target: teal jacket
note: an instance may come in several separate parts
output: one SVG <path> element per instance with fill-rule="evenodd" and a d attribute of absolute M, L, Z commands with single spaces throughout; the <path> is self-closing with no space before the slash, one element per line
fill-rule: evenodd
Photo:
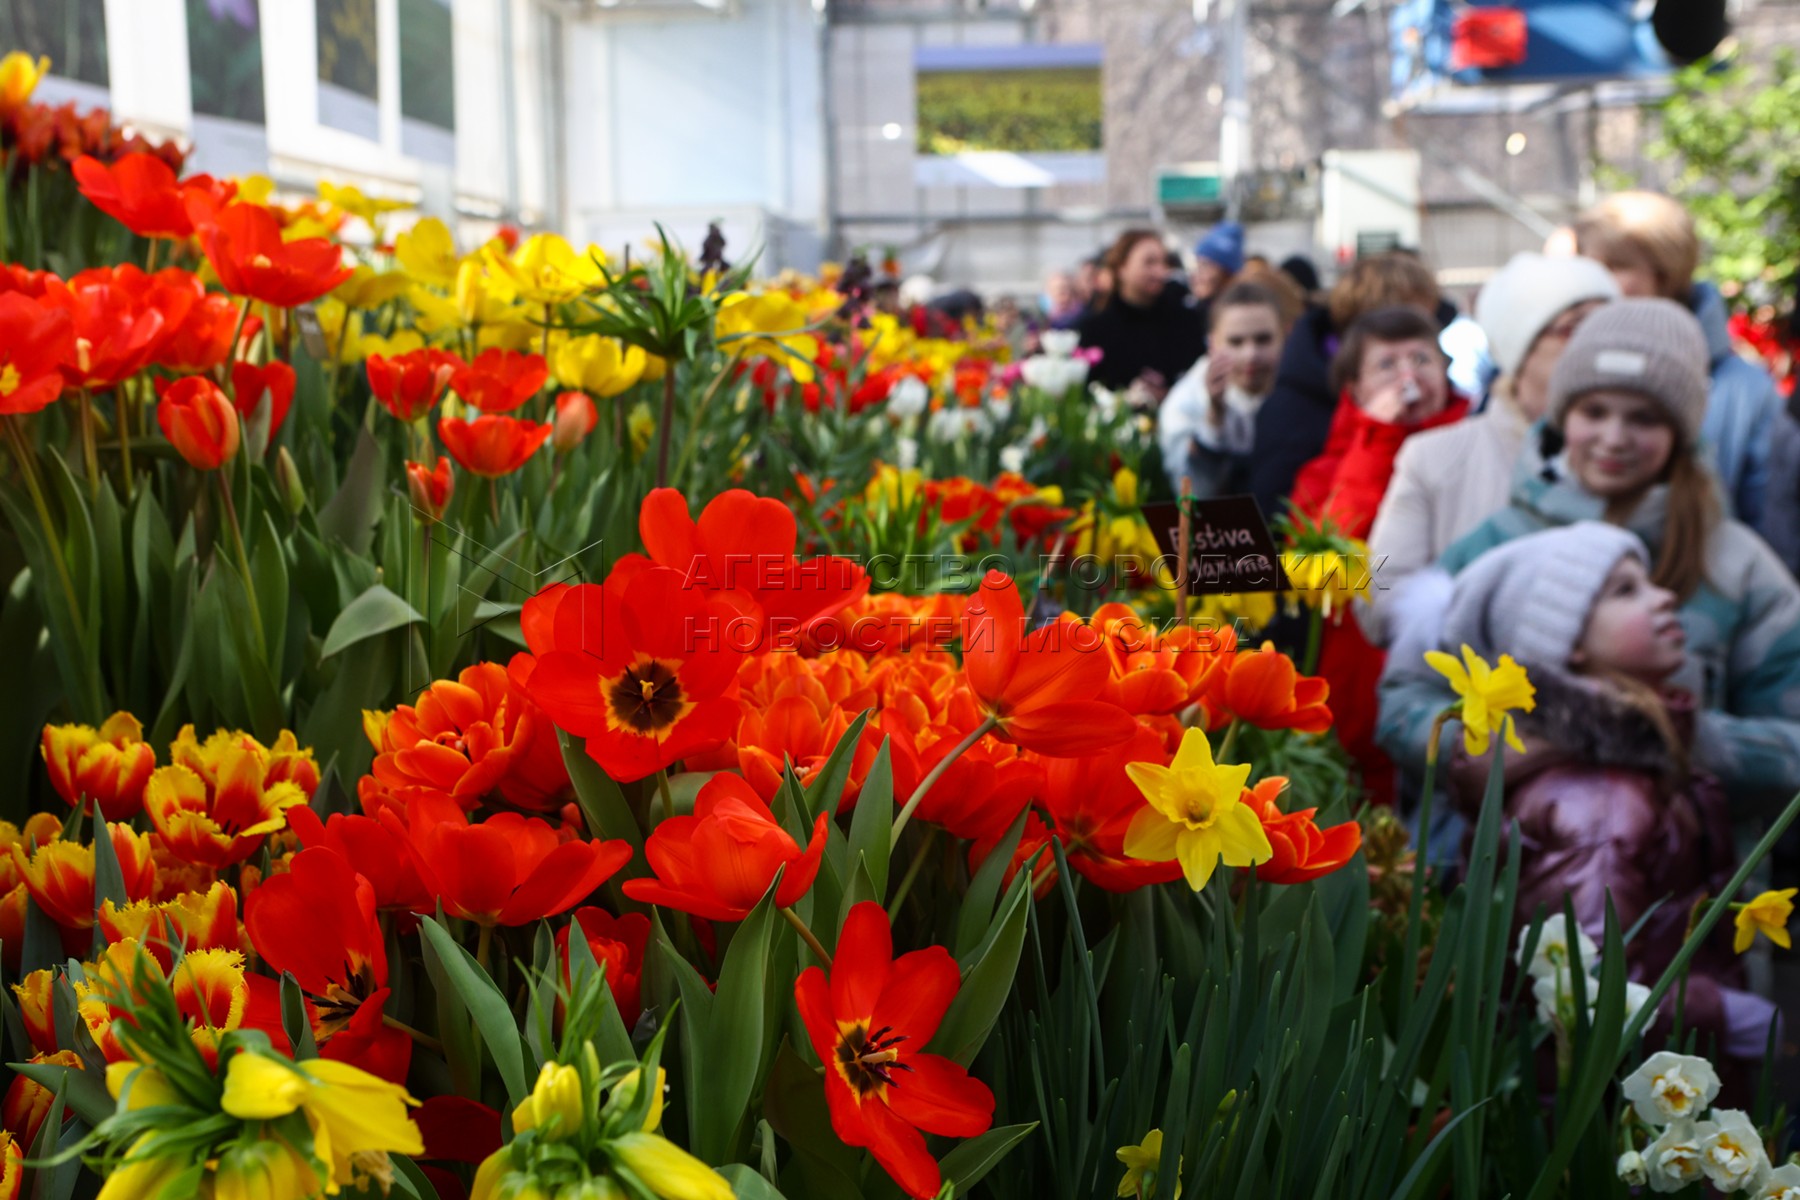
<path fill-rule="evenodd" d="M 1782 804 L 1800 788 L 1800 586 L 1761 538 L 1741 522 L 1723 517 L 1707 543 L 1706 580 L 1680 610 L 1688 642 L 1688 664 L 1672 683 L 1693 693 L 1699 708 L 1692 765 L 1719 777 L 1731 794 L 1739 817 Z M 1562 475 L 1558 460 L 1546 464 L 1538 455 L 1535 429 L 1515 471 L 1511 504 L 1448 548 L 1438 565 L 1452 576 L 1488 549 L 1525 534 L 1582 520 L 1603 519 L 1605 504 Z M 1377 741 L 1399 763 L 1422 764 L 1432 721 L 1454 699 L 1445 682 L 1416 654 L 1392 655 L 1381 683 Z M 1660 486 L 1647 495 L 1628 524 L 1656 556 L 1665 524 L 1667 490 Z"/>

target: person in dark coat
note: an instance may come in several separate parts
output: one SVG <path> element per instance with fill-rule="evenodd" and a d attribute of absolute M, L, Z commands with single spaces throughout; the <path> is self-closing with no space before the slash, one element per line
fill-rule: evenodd
<path fill-rule="evenodd" d="M 1390 251 L 1360 261 L 1333 289 L 1328 306 L 1309 308 L 1288 336 L 1272 393 L 1257 414 L 1255 442 L 1251 465 L 1250 488 L 1264 514 L 1271 518 L 1282 512 L 1301 468 L 1324 452 L 1340 396 L 1332 384 L 1331 366 L 1344 332 L 1363 314 L 1391 306 L 1410 306 L 1434 313 L 1441 301 L 1433 274 L 1415 255 Z"/>
<path fill-rule="evenodd" d="M 1187 304 L 1183 290 L 1170 287 L 1167 251 L 1158 233 L 1139 228 L 1123 233 L 1106 253 L 1104 266 L 1114 280 L 1112 292 L 1105 302 L 1083 318 L 1078 327 L 1082 347 L 1100 349 L 1102 358 L 1090 371 L 1090 380 L 1114 391 L 1137 386 L 1158 404 L 1168 390 L 1204 353 L 1207 333 L 1199 313 Z"/>

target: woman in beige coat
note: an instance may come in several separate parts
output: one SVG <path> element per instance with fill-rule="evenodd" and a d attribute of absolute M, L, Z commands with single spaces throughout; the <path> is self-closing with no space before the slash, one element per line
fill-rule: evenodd
<path fill-rule="evenodd" d="M 1520 253 L 1481 290 L 1474 313 L 1488 340 L 1499 374 L 1484 410 L 1469 419 L 1413 437 L 1403 446 L 1368 541 L 1376 571 L 1373 606 L 1359 611 L 1366 634 L 1377 646 L 1389 643 L 1396 591 L 1407 577 L 1434 563 L 1449 546 L 1509 503 L 1514 468 L 1528 430 L 1546 411 L 1550 375 L 1569 338 L 1589 312 L 1621 295 L 1608 270 L 1592 260 Z"/>

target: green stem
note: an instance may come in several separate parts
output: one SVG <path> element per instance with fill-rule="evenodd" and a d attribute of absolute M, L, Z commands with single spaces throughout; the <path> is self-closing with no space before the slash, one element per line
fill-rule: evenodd
<path fill-rule="evenodd" d="M 154 275 L 157 269 L 158 252 L 160 245 L 160 239 L 154 237 L 149 239 L 149 243 L 147 251 L 145 273 L 149 275 Z"/>
<path fill-rule="evenodd" d="M 1427 852 L 1437 772 L 1438 748 L 1443 727 L 1461 711 L 1454 706 L 1441 711 L 1432 724 L 1427 751 L 1419 813 L 1419 835 L 1414 848 L 1414 867 L 1401 968 L 1414 970 L 1416 974 L 1401 987 L 1401 1018 L 1403 1024 L 1412 1004 L 1417 983 L 1416 967 L 1420 938 L 1424 892 L 1428 885 Z"/>
<path fill-rule="evenodd" d="M 699 430 L 705 414 L 724 381 L 734 373 L 743 357 L 741 351 L 734 354 L 703 395 L 690 418 L 688 430 L 675 472 L 677 478 L 683 478 L 697 444 Z"/>
<path fill-rule="evenodd" d="M 833 960 L 806 923 L 791 907 L 784 906 L 777 909 L 781 914 L 796 931 L 800 937 L 827 972 L 831 970 Z"/>
<path fill-rule="evenodd" d="M 1320 651 L 1324 619 L 1323 610 L 1314 607 L 1310 613 L 1310 621 L 1302 674 L 1311 675 L 1316 673 Z"/>
<path fill-rule="evenodd" d="M 658 454 L 657 487 L 667 486 L 669 450 L 671 441 L 670 434 L 674 416 L 676 387 L 674 364 L 669 362 L 665 367 L 663 400 L 658 432 Z"/>
<path fill-rule="evenodd" d="M 84 462 L 91 503 L 98 504 L 99 480 L 95 425 L 91 392 L 84 386 L 78 393 L 79 412 Z"/>
<path fill-rule="evenodd" d="M 895 819 L 890 840 L 890 850 L 898 845 L 900 837 L 907 823 L 927 793 L 957 759 L 983 737 L 997 726 L 998 720 L 994 715 L 990 715 L 942 760 L 938 763 L 919 785 Z"/>
<path fill-rule="evenodd" d="M 131 423 L 136 404 L 128 384 L 121 384 L 116 394 L 116 420 L 121 453 L 124 499 L 128 508 L 133 498 L 133 464 L 131 448 Z M 137 382 L 148 385 L 143 376 L 139 376 Z M 152 248 L 157 244 L 153 240 Z"/>
<path fill-rule="evenodd" d="M 657 772 L 657 781 L 659 792 L 663 802 L 664 814 L 663 820 L 671 819 L 675 814 L 675 805 L 667 770 L 663 769 Z"/>
<path fill-rule="evenodd" d="M 1241 718 L 1234 717 L 1229 725 L 1216 755 L 1216 763 L 1225 764 L 1233 761 L 1231 756 L 1242 722 Z"/>
<path fill-rule="evenodd" d="M 443 1047 L 440 1040 L 419 1030 L 412 1026 L 384 1013 L 381 1019 L 384 1025 L 406 1034 L 420 1045 L 436 1053 L 442 1053 Z"/>
<path fill-rule="evenodd" d="M 481 967 L 484 972 L 488 971 L 488 966 L 494 933 L 494 926 L 487 923 L 482 923 L 479 928 L 476 956 L 477 965 Z"/>
<path fill-rule="evenodd" d="M 232 538 L 234 551 L 243 577 L 249 612 L 258 647 L 267 653 L 267 645 L 255 588 L 254 578 L 251 572 L 246 548 L 230 487 L 225 471 L 221 469 L 216 476 L 228 527 Z"/>
<path fill-rule="evenodd" d="M 934 848 L 939 831 L 936 826 L 928 826 L 924 838 L 901 880 L 894 897 L 887 908 L 890 924 L 897 916 L 925 862 Z"/>
<path fill-rule="evenodd" d="M 73 624 L 78 637 L 84 637 L 83 613 L 64 556 L 62 540 L 57 530 L 32 462 L 32 453 L 26 442 L 17 417 L 6 417 L 4 422 L 8 437 L 46 537 L 46 549 L 55 567 L 67 599 Z"/>
<path fill-rule="evenodd" d="M 237 357 L 237 348 L 248 319 L 253 301 L 250 297 L 246 297 L 239 314 L 226 360 L 219 365 L 219 381 L 222 386 L 229 384 L 231 364 Z"/>

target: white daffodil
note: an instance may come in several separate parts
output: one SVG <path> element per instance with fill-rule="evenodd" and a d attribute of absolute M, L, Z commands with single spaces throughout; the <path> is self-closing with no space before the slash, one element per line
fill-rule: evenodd
<path fill-rule="evenodd" d="M 1702 1161 L 1702 1144 L 1717 1129 L 1712 1123 L 1680 1119 L 1671 1123 L 1643 1153 L 1652 1190 L 1661 1193 L 1677 1192 L 1703 1178 Z"/>
<path fill-rule="evenodd" d="M 1738 1110 L 1714 1110 L 1713 1130 L 1702 1142 L 1701 1170 L 1717 1189 L 1726 1192 L 1747 1188 L 1769 1168 L 1769 1161 L 1760 1134 L 1745 1112 Z"/>
<path fill-rule="evenodd" d="M 1644 1186 L 1648 1182 L 1647 1167 L 1641 1154 L 1635 1150 L 1629 1150 L 1619 1156 L 1616 1168 L 1618 1178 L 1628 1186 Z"/>
<path fill-rule="evenodd" d="M 1752 1200 L 1800 1200 L 1800 1165 L 1789 1164 L 1765 1171 L 1748 1189 Z"/>
<path fill-rule="evenodd" d="M 908 375 L 903 377 L 894 384 L 887 397 L 886 408 L 888 414 L 897 419 L 911 418 L 923 413 L 927 408 L 930 396 L 929 389 L 925 383 L 914 376 Z"/>
<path fill-rule="evenodd" d="M 1578 949 L 1584 971 L 1591 973 L 1597 964 L 1598 947 L 1578 925 L 1572 925 L 1564 912 L 1547 917 L 1541 927 L 1536 946 L 1528 963 L 1524 956 L 1530 933 L 1530 927 L 1521 930 L 1514 959 L 1535 978 L 1541 979 L 1568 968 L 1573 960 L 1571 943 Z"/>
<path fill-rule="evenodd" d="M 1702 1058 L 1661 1051 L 1647 1059 L 1622 1085 L 1622 1094 L 1632 1102 L 1639 1117 L 1652 1126 L 1662 1126 L 1678 1120 L 1694 1118 L 1706 1110 L 1721 1089 L 1719 1077 L 1710 1063 Z"/>

